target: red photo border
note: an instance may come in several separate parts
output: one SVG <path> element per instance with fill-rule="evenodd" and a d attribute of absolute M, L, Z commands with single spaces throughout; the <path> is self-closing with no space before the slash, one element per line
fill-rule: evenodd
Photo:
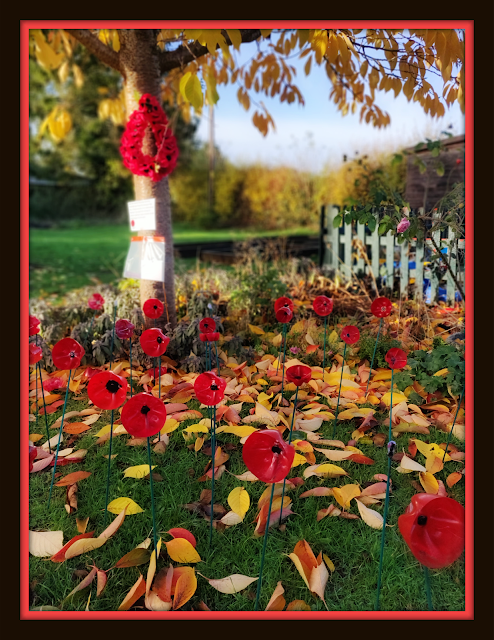
<path fill-rule="evenodd" d="M 129 619 L 130 620 L 174 619 L 473 620 L 473 20 L 311 20 L 273 21 L 274 20 L 254 21 L 225 20 L 227 21 L 171 20 L 170 21 L 129 20 L 130 21 L 82 20 L 20 20 L 21 141 L 20 175 L 20 202 L 21 202 L 21 260 L 20 261 L 21 310 L 20 327 L 25 338 L 21 340 L 21 451 L 27 451 L 29 432 L 22 426 L 28 423 L 28 381 L 24 372 L 28 369 L 28 310 L 29 310 L 29 30 L 34 28 L 457 28 L 465 31 L 465 188 L 466 188 L 466 236 L 465 290 L 469 293 L 466 306 L 466 463 L 469 473 L 465 477 L 466 495 L 465 563 L 466 563 L 465 611 L 439 612 L 329 611 L 329 612 L 39 612 L 29 610 L 29 484 L 27 455 L 20 456 L 20 496 L 21 496 L 20 526 L 21 526 L 20 590 L 21 620 Z"/>

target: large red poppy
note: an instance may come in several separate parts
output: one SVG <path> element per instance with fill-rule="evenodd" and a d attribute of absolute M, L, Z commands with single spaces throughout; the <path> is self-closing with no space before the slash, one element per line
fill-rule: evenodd
<path fill-rule="evenodd" d="M 385 356 L 385 359 L 391 369 L 401 369 L 405 367 L 407 363 L 407 357 L 406 352 L 398 348 L 389 349 Z"/>
<path fill-rule="evenodd" d="M 99 293 L 95 293 L 90 297 L 88 301 L 88 305 L 91 309 L 96 310 L 101 310 L 103 307 L 104 303 L 104 299 Z"/>
<path fill-rule="evenodd" d="M 215 342 L 219 340 L 219 336 L 220 336 L 219 332 L 213 332 L 209 333 L 203 333 L 199 334 L 200 340 L 203 342 Z"/>
<path fill-rule="evenodd" d="M 203 404 L 209 406 L 217 405 L 224 397 L 224 391 L 226 387 L 226 381 L 212 372 L 206 372 L 199 375 L 195 381 L 194 385 L 194 389 L 197 399 Z"/>
<path fill-rule="evenodd" d="M 276 483 L 281 481 L 286 477 L 290 470 L 295 456 L 295 451 L 294 447 L 283 440 L 278 430 L 269 430 L 253 432 L 247 439 L 243 447 L 242 455 L 244 462 L 249 470 L 258 478 L 262 481 L 268 483 Z"/>
<path fill-rule="evenodd" d="M 30 343 L 29 348 L 29 364 L 31 365 L 35 364 L 40 360 L 41 360 L 43 354 L 42 349 L 39 345 L 38 347 L 35 343 Z"/>
<path fill-rule="evenodd" d="M 121 415 L 121 421 L 127 432 L 133 436 L 139 438 L 150 437 L 160 432 L 166 421 L 167 414 L 165 405 L 161 400 L 148 393 L 143 392 L 135 395 L 127 401 L 123 407 Z"/>
<path fill-rule="evenodd" d="M 294 304 L 292 300 L 288 297 L 282 296 L 275 301 L 274 306 L 275 313 L 282 307 L 289 307 L 290 310 L 293 311 Z"/>
<path fill-rule="evenodd" d="M 39 333 L 40 329 L 39 330 L 40 321 L 34 316 L 29 315 L 29 336 L 31 336 Z"/>
<path fill-rule="evenodd" d="M 418 561 L 425 566 L 432 569 L 436 569 L 448 566 L 460 557 L 465 545 L 465 510 L 458 502 L 451 498 L 441 497 L 433 494 L 422 493 L 413 496 L 410 504 L 404 514 L 398 518 L 399 529 L 410 550 Z"/>
<path fill-rule="evenodd" d="M 330 315 L 333 309 L 333 300 L 326 296 L 322 295 L 317 297 L 316 297 L 313 303 L 313 308 L 316 313 L 320 316 L 324 317 Z"/>
<path fill-rule="evenodd" d="M 146 301 L 143 306 L 143 311 L 146 316 L 151 319 L 155 319 L 159 318 L 162 314 L 164 310 L 164 305 L 160 300 L 155 298 L 151 298 Z"/>
<path fill-rule="evenodd" d="M 283 323 L 287 323 L 291 321 L 293 317 L 293 313 L 291 309 L 287 306 L 282 306 L 277 310 L 275 314 L 278 321 L 278 322 Z"/>
<path fill-rule="evenodd" d="M 297 386 L 300 386 L 310 381 L 312 373 L 311 368 L 307 366 L 301 365 L 290 366 L 286 371 L 286 379 Z"/>
<path fill-rule="evenodd" d="M 377 317 L 381 318 L 389 316 L 392 310 L 392 304 L 390 300 L 386 297 L 379 297 L 372 302 L 371 309 L 372 314 Z"/>
<path fill-rule="evenodd" d="M 140 338 L 140 343 L 144 351 L 148 356 L 157 357 L 164 354 L 170 340 L 159 328 L 150 328 L 143 332 Z"/>
<path fill-rule="evenodd" d="M 128 387 L 127 380 L 111 371 L 102 371 L 91 378 L 88 384 L 87 391 L 90 399 L 94 405 L 102 409 L 107 410 L 114 409 L 122 405 L 126 398 Z"/>
<path fill-rule="evenodd" d="M 348 345 L 356 343 L 359 339 L 360 333 L 356 326 L 349 325 L 343 328 L 341 334 L 341 339 Z"/>
<path fill-rule="evenodd" d="M 207 334 L 215 332 L 216 326 L 216 324 L 213 318 L 209 317 L 202 319 L 199 324 L 199 328 L 201 332 Z"/>
<path fill-rule="evenodd" d="M 52 351 L 52 357 L 54 365 L 60 370 L 71 369 L 76 369 L 80 364 L 81 360 L 85 354 L 84 348 L 75 340 L 71 338 L 64 338 L 55 344 Z"/>
<path fill-rule="evenodd" d="M 115 324 L 115 332 L 118 338 L 123 339 L 129 339 L 132 337 L 133 331 L 135 327 L 129 320 L 125 319 L 118 319 Z"/>

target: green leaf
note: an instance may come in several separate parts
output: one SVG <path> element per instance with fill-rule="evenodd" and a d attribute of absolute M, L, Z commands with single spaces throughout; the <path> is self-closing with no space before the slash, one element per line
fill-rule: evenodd
<path fill-rule="evenodd" d="M 445 172 L 445 168 L 443 163 L 439 161 L 436 166 L 436 172 L 438 176 L 443 176 Z"/>
<path fill-rule="evenodd" d="M 333 223 L 333 228 L 338 228 L 341 224 L 342 220 L 342 216 L 343 215 L 339 214 L 334 218 Z"/>
<path fill-rule="evenodd" d="M 379 226 L 378 230 L 378 234 L 381 235 L 382 235 L 386 232 L 387 228 L 387 223 L 381 223 Z"/>
<path fill-rule="evenodd" d="M 374 232 L 377 224 L 376 219 L 373 217 L 371 217 L 368 222 L 368 227 L 371 232 Z"/>
<path fill-rule="evenodd" d="M 391 164 L 393 166 L 402 162 L 403 160 L 403 155 L 395 153 Z"/>

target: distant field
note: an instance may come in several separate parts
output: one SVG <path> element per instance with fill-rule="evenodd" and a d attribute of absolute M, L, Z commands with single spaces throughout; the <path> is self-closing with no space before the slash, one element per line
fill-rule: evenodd
<path fill-rule="evenodd" d="M 62 294 L 70 290 L 96 283 L 95 279 L 103 283 L 109 283 L 121 277 L 129 245 L 130 230 L 127 224 L 119 225 L 99 225 L 89 226 L 78 229 L 30 229 L 29 254 L 30 270 L 30 297 L 37 297 L 43 294 Z M 189 225 L 176 224 L 173 231 L 175 244 L 209 241 L 240 240 L 261 236 L 302 235 L 315 231 L 306 227 L 267 232 L 261 231 L 227 229 L 217 230 L 205 230 L 191 229 Z M 194 259 L 177 261 L 177 268 L 189 268 L 195 261 Z"/>

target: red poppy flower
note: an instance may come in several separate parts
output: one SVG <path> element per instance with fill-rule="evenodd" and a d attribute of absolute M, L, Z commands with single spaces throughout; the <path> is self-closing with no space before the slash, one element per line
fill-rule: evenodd
<path fill-rule="evenodd" d="M 52 377 L 47 380 L 43 381 L 43 389 L 46 391 L 51 392 L 54 390 L 62 388 L 64 385 L 64 381 L 59 377 Z"/>
<path fill-rule="evenodd" d="M 282 307 L 289 307 L 290 310 L 293 311 L 293 306 L 294 306 L 293 302 L 290 298 L 283 296 L 282 296 L 275 301 L 274 306 L 275 313 Z"/>
<path fill-rule="evenodd" d="M 401 533 L 410 550 L 418 561 L 425 566 L 432 569 L 442 568 L 448 566 L 458 559 L 464 549 L 465 543 L 465 510 L 459 503 L 451 498 L 441 497 L 433 494 L 422 493 L 413 496 L 410 504 L 404 514 L 398 518 L 398 525 Z"/>
<path fill-rule="evenodd" d="M 385 359 L 391 369 L 401 369 L 405 367 L 407 363 L 407 357 L 406 353 L 402 350 L 398 348 L 389 349 L 385 356 Z"/>
<path fill-rule="evenodd" d="M 35 459 L 37 455 L 37 447 L 30 445 L 29 446 L 29 472 L 31 472 L 33 468 L 33 464 Z"/>
<path fill-rule="evenodd" d="M 101 310 L 103 307 L 104 303 L 104 299 L 99 293 L 95 293 L 90 297 L 88 301 L 88 305 L 91 309 L 96 310 Z"/>
<path fill-rule="evenodd" d="M 152 328 L 144 331 L 140 338 L 140 343 L 144 351 L 148 356 L 157 357 L 164 354 L 170 340 L 159 328 Z"/>
<path fill-rule="evenodd" d="M 155 298 L 151 298 L 146 301 L 143 306 L 143 311 L 146 316 L 151 319 L 155 319 L 159 318 L 162 314 L 164 310 L 164 306 L 162 302 Z"/>
<path fill-rule="evenodd" d="M 213 318 L 208 317 L 202 319 L 199 324 L 199 328 L 201 332 L 207 334 L 212 333 L 214 332 L 216 328 L 216 324 Z"/>
<path fill-rule="evenodd" d="M 357 327 L 349 325 L 342 329 L 341 338 L 348 345 L 356 343 L 359 339 L 360 333 Z"/>
<path fill-rule="evenodd" d="M 167 373 L 167 368 L 166 366 L 162 366 L 161 368 L 156 367 L 148 369 L 147 373 L 154 378 L 158 377 L 156 376 L 161 376 Z"/>
<path fill-rule="evenodd" d="M 382 318 L 389 316 L 392 310 L 392 304 L 390 300 L 386 297 L 379 297 L 374 300 L 371 305 L 371 311 L 373 315 L 377 317 Z"/>
<path fill-rule="evenodd" d="M 295 455 L 295 451 L 294 447 L 283 440 L 278 430 L 273 430 L 269 429 L 252 433 L 246 441 L 243 447 L 242 455 L 244 462 L 251 473 L 264 482 L 271 483 L 279 482 L 285 478 L 290 471 Z"/>
<path fill-rule="evenodd" d="M 313 303 L 313 309 L 318 315 L 323 317 L 327 316 L 332 312 L 333 308 L 333 300 L 326 296 L 322 295 L 317 297 L 316 297 Z"/>
<path fill-rule="evenodd" d="M 40 360 L 41 360 L 43 354 L 42 349 L 39 345 L 38 347 L 35 343 L 30 343 L 29 348 L 29 364 L 31 365 L 35 364 Z"/>
<path fill-rule="evenodd" d="M 291 321 L 293 317 L 293 313 L 291 309 L 287 306 L 282 306 L 275 313 L 277 321 L 285 324 Z"/>
<path fill-rule="evenodd" d="M 197 399 L 203 404 L 210 406 L 217 405 L 223 399 L 226 386 L 226 381 L 212 372 L 206 372 L 199 375 L 194 384 L 194 389 Z"/>
<path fill-rule="evenodd" d="M 39 333 L 40 328 L 39 330 L 40 321 L 34 316 L 29 315 L 29 336 L 31 336 Z"/>
<path fill-rule="evenodd" d="M 139 393 L 128 400 L 123 407 L 121 415 L 121 421 L 128 433 L 137 438 L 150 437 L 157 434 L 165 424 L 167 415 L 164 403 L 159 399 L 148 393 Z"/>
<path fill-rule="evenodd" d="M 75 340 L 71 338 L 64 338 L 55 344 L 52 351 L 52 357 L 54 365 L 60 370 L 69 369 L 76 369 L 80 364 L 81 360 L 85 354 L 84 348 Z"/>
<path fill-rule="evenodd" d="M 296 366 L 289 367 L 286 371 L 286 379 L 297 386 L 300 386 L 310 381 L 312 373 L 310 367 L 302 365 L 294 365 Z"/>
<path fill-rule="evenodd" d="M 126 398 L 127 391 L 128 387 L 126 379 L 118 375 L 111 371 L 102 371 L 90 379 L 87 389 L 88 395 L 95 406 L 105 410 L 114 409 L 122 405 Z"/>
<path fill-rule="evenodd" d="M 115 332 L 117 336 L 121 339 L 129 339 L 132 337 L 133 331 L 135 327 L 129 320 L 123 319 L 119 319 L 115 324 Z"/>

